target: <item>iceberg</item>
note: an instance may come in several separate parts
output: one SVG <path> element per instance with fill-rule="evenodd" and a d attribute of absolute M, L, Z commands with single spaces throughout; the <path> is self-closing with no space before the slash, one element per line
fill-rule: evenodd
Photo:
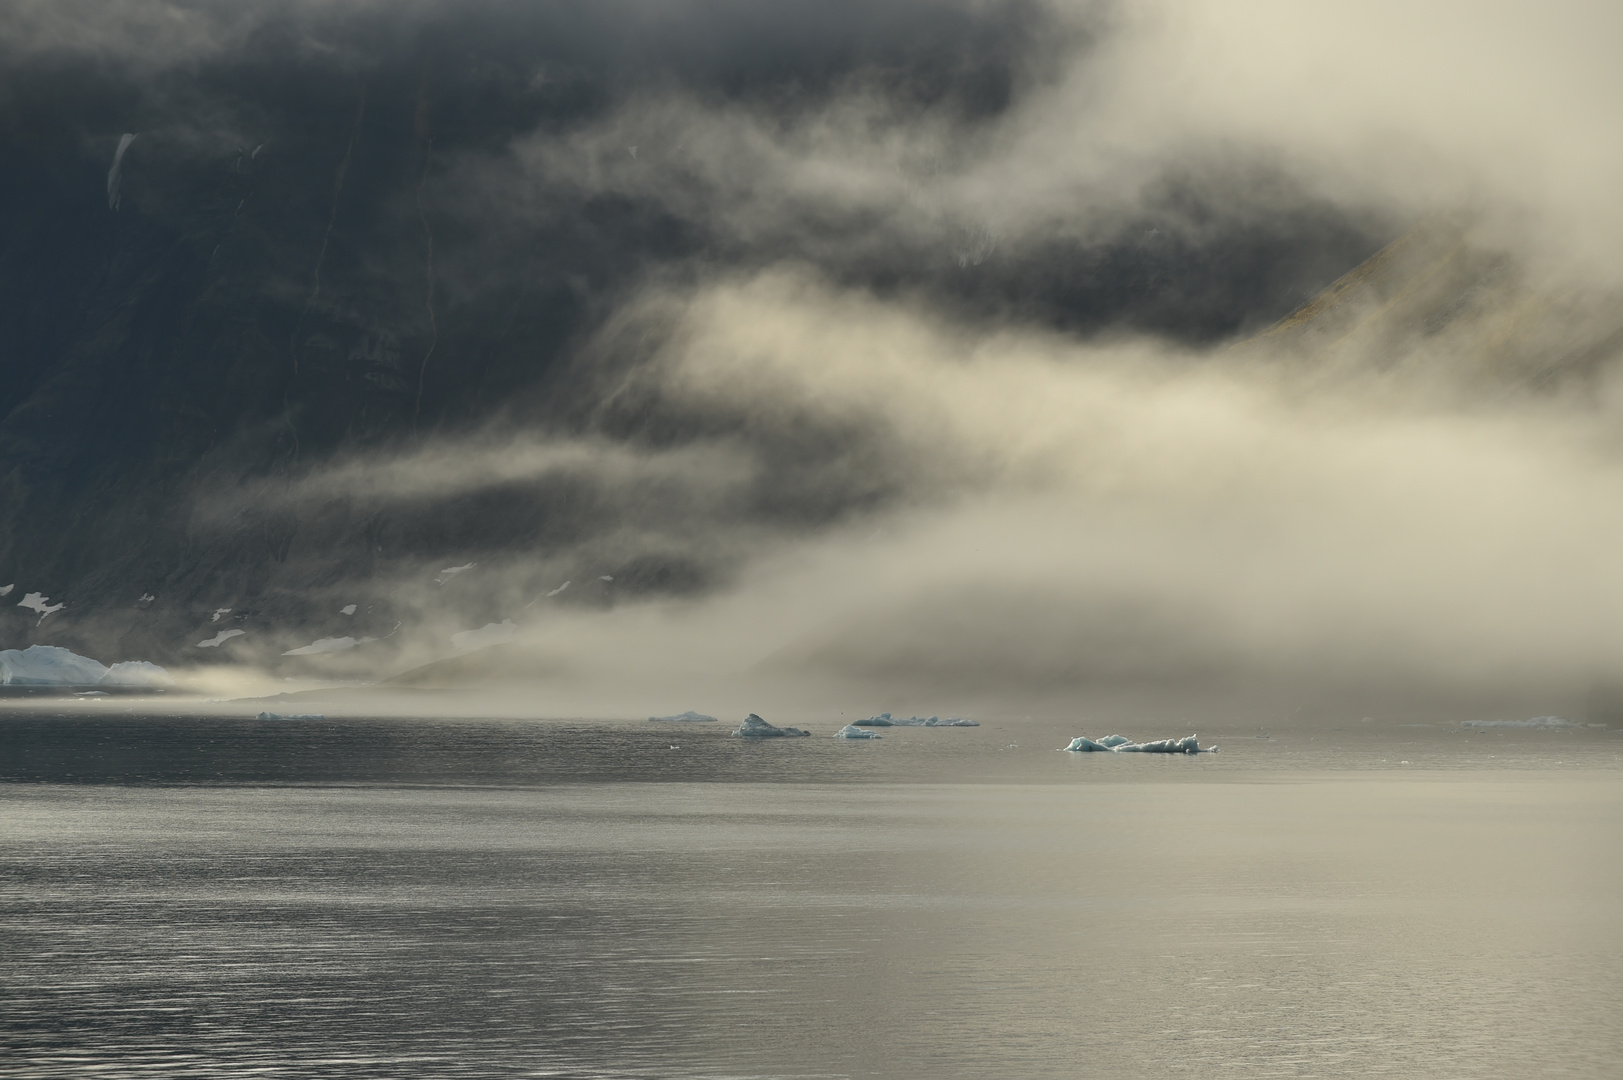
<path fill-rule="evenodd" d="M 246 631 L 239 629 L 229 629 L 220 631 L 212 638 L 197 643 L 197 647 L 217 647 L 232 638 L 245 635 Z"/>
<path fill-rule="evenodd" d="M 905 719 L 895 718 L 887 712 L 876 716 L 854 722 L 854 726 L 863 727 L 915 726 L 924 727 L 980 727 L 977 721 L 958 718 L 943 719 L 937 716 L 922 718 L 913 715 Z"/>
<path fill-rule="evenodd" d="M 877 733 L 852 724 L 845 727 L 834 733 L 833 738 L 851 740 L 869 740 L 883 738 Z"/>
<path fill-rule="evenodd" d="M 1219 752 L 1217 747 L 1199 747 L 1197 736 L 1192 735 L 1179 739 L 1166 739 L 1140 743 L 1120 735 L 1110 735 L 1098 740 L 1080 736 L 1075 738 L 1062 750 L 1083 752 L 1179 754 L 1212 753 Z"/>
<path fill-rule="evenodd" d="M 166 670 L 158 665 L 143 661 L 126 661 L 113 664 L 100 679 L 100 685 L 109 686 L 144 687 L 165 687 L 174 685 L 174 680 Z"/>
<path fill-rule="evenodd" d="M 110 668 L 93 659 L 76 654 L 63 647 L 36 645 L 23 650 L 0 650 L 0 685 L 161 687 L 174 684 L 172 677 L 160 666 L 142 661 L 128 661 L 115 664 Z"/>
<path fill-rule="evenodd" d="M 651 722 L 714 722 L 718 719 L 713 716 L 702 714 L 689 710 L 678 714 L 663 716 L 652 716 L 647 719 Z"/>
<path fill-rule="evenodd" d="M 810 732 L 792 727 L 778 727 L 767 722 L 752 712 L 741 723 L 740 727 L 730 733 L 733 737 L 747 738 L 790 737 L 802 737 L 809 736 Z"/>
<path fill-rule="evenodd" d="M 327 718 L 322 714 L 278 714 L 262 711 L 257 715 L 256 719 L 261 720 L 324 720 Z"/>
<path fill-rule="evenodd" d="M 355 647 L 362 643 L 362 639 L 346 636 L 337 638 L 322 638 L 308 645 L 284 652 L 283 656 L 294 656 L 313 655 L 344 651 Z"/>
<path fill-rule="evenodd" d="M 35 645 L 23 650 L 0 650 L 0 685 L 94 686 L 100 683 L 108 668 L 95 660 L 78 655 L 65 648 L 53 646 Z"/>
<path fill-rule="evenodd" d="M 1472 720 L 1462 721 L 1460 727 L 1470 729 L 1501 728 L 1536 729 L 1551 729 L 1574 728 L 1581 726 L 1566 719 L 1554 716 L 1544 716 L 1521 720 Z"/>
<path fill-rule="evenodd" d="M 218 622 L 224 614 L 229 614 L 233 609 L 229 607 L 215 609 L 211 614 L 210 622 Z"/>

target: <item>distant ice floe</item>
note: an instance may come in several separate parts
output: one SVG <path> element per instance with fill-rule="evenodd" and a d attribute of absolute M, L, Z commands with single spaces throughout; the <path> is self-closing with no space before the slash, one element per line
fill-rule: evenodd
<path fill-rule="evenodd" d="M 324 720 L 327 718 L 322 714 L 278 714 L 262 711 L 257 715 L 256 719 L 261 720 Z"/>
<path fill-rule="evenodd" d="M 553 590 L 545 594 L 548 598 L 556 596 L 568 589 L 573 582 L 567 580 Z"/>
<path fill-rule="evenodd" d="M 434 579 L 437 584 L 444 584 L 457 575 L 464 573 L 476 567 L 476 561 L 461 565 L 442 569 L 440 573 L 441 576 Z"/>
<path fill-rule="evenodd" d="M 319 639 L 308 645 L 284 652 L 283 656 L 295 656 L 314 655 L 344 651 L 354 648 L 369 639 L 359 639 L 348 636 L 340 637 Z"/>
<path fill-rule="evenodd" d="M 798 737 L 809 737 L 810 732 L 792 727 L 778 727 L 767 722 L 752 712 L 741 723 L 740 727 L 731 732 L 731 736 L 745 738 Z"/>
<path fill-rule="evenodd" d="M 0 685 L 164 687 L 174 683 L 166 669 L 143 661 L 128 661 L 115 664 L 110 668 L 93 659 L 79 655 L 68 649 L 55 646 L 35 645 L 23 650 L 0 650 Z"/>
<path fill-rule="evenodd" d="M 197 643 L 197 647 L 216 647 L 235 637 L 244 635 L 246 631 L 239 629 L 229 629 L 220 631 L 212 638 Z"/>
<path fill-rule="evenodd" d="M 121 135 L 106 182 L 109 209 L 117 211 L 121 201 L 122 160 L 131 143 L 139 136 L 133 133 L 126 133 Z"/>
<path fill-rule="evenodd" d="M 1498 728 L 1538 729 L 1551 729 L 1574 728 L 1581 726 L 1571 721 L 1555 716 L 1544 716 L 1521 720 L 1469 720 L 1461 722 L 1460 727 L 1471 729 Z"/>
<path fill-rule="evenodd" d="M 47 616 L 66 607 L 66 602 L 58 603 L 53 605 L 49 603 L 49 598 L 38 592 L 28 592 L 22 601 L 18 602 L 17 606 L 30 609 L 38 612 L 42 621 Z"/>
<path fill-rule="evenodd" d="M 664 716 L 652 716 L 647 719 L 651 722 L 716 722 L 718 718 L 689 710 L 679 714 Z"/>
<path fill-rule="evenodd" d="M 156 595 L 149 593 L 144 593 L 135 601 L 135 606 L 143 610 L 148 608 L 156 601 Z"/>
<path fill-rule="evenodd" d="M 353 603 L 345 606 L 340 609 L 340 613 L 347 616 L 353 616 L 357 610 L 358 605 Z"/>
<path fill-rule="evenodd" d="M 925 718 L 911 716 L 905 719 L 895 718 L 888 712 L 862 720 L 855 721 L 854 726 L 867 728 L 897 726 L 942 727 L 980 727 L 977 721 L 958 718 L 942 719 L 936 716 Z"/>
<path fill-rule="evenodd" d="M 883 738 L 878 733 L 853 725 L 848 725 L 834 733 L 833 738 L 851 740 L 869 740 Z"/>
<path fill-rule="evenodd" d="M 500 623 L 488 623 L 478 629 L 463 631 L 451 635 L 451 641 L 457 649 L 474 649 L 496 644 L 505 644 L 512 640 L 518 628 L 509 618 Z"/>
<path fill-rule="evenodd" d="M 210 622 L 217 622 L 225 615 L 230 613 L 233 609 L 229 607 L 216 609 L 211 613 Z"/>
<path fill-rule="evenodd" d="M 12 592 L 15 587 L 15 583 L 0 587 L 0 597 L 6 596 Z"/>
<path fill-rule="evenodd" d="M 598 580 L 608 582 L 612 582 L 614 579 L 612 575 L 601 575 Z"/>
<path fill-rule="evenodd" d="M 1139 743 L 1118 734 L 1095 740 L 1084 737 L 1075 737 L 1064 750 L 1082 752 L 1179 754 L 1212 753 L 1219 752 L 1217 747 L 1200 748 L 1196 735 L 1192 735 L 1179 739 L 1168 739 Z"/>

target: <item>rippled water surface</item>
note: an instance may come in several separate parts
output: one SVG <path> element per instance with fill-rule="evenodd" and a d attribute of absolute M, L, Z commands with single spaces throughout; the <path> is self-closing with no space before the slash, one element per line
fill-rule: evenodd
<path fill-rule="evenodd" d="M 825 738 L 745 745 L 712 726 L 385 720 L 311 722 L 0 714 L 0 1076 L 362 1077 L 655 1076 L 1070 1077 L 1619 1077 L 1623 1068 L 1623 736 L 1608 731 L 1463 733 L 1449 728 L 1327 731 L 1295 736 L 1216 733 L 1222 755 L 1161 759 L 1054 752 L 1074 731 L 1014 722 L 960 730 L 895 729 L 879 742 L 847 745 Z"/>

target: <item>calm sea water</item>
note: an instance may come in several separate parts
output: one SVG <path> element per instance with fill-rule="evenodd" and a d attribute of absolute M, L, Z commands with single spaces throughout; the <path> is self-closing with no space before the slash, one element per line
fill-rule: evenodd
<path fill-rule="evenodd" d="M 1617 1077 L 1623 1074 L 1623 734 L 1365 727 L 1284 734 L 1212 733 L 1223 754 L 1185 758 L 1061 754 L 1052 749 L 1081 731 L 1010 720 L 976 729 L 893 729 L 874 744 L 812 739 L 752 744 L 726 738 L 726 726 L 419 720 L 289 721 L 0 713 L 0 1077 L 215 1077 Z"/>

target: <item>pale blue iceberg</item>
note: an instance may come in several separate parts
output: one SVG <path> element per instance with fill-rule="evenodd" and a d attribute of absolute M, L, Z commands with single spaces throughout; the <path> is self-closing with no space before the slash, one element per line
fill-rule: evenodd
<path fill-rule="evenodd" d="M 678 714 L 663 716 L 652 716 L 647 719 L 651 722 L 717 722 L 716 717 L 689 710 Z"/>
<path fill-rule="evenodd" d="M 261 711 L 255 719 L 262 720 L 326 720 L 325 716 L 321 714 L 278 714 Z"/>
<path fill-rule="evenodd" d="M 835 733 L 833 738 L 853 740 L 866 740 L 883 738 L 878 733 L 853 725 L 848 725 Z"/>
<path fill-rule="evenodd" d="M 93 659 L 76 654 L 64 647 L 36 645 L 23 650 L 0 650 L 0 685 L 165 687 L 173 684 L 172 676 L 160 666 L 142 661 L 128 661 L 115 664 L 110 668 Z"/>
<path fill-rule="evenodd" d="M 730 733 L 735 737 L 747 738 L 802 737 L 809 736 L 810 732 L 792 727 L 778 727 L 767 722 L 756 714 L 751 713 L 741 723 L 740 727 Z"/>

